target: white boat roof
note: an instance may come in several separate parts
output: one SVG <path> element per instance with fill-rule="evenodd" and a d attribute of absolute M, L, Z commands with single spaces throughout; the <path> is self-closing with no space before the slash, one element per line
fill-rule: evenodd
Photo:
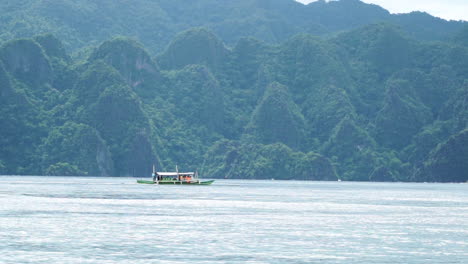
<path fill-rule="evenodd" d="M 196 173 L 194 172 L 182 172 L 176 173 L 178 172 L 157 172 L 155 173 L 161 176 L 175 176 L 179 175 L 184 176 L 192 176 Z"/>

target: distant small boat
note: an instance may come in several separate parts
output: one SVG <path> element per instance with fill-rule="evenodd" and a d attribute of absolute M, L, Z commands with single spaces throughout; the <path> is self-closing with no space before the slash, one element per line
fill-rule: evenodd
<path fill-rule="evenodd" d="M 198 176 L 198 172 L 179 172 L 176 165 L 176 172 L 156 172 L 154 165 L 153 167 L 152 180 L 137 180 L 137 183 L 142 184 L 168 184 L 177 185 L 175 184 L 184 185 L 211 185 L 215 180 L 201 181 Z"/>

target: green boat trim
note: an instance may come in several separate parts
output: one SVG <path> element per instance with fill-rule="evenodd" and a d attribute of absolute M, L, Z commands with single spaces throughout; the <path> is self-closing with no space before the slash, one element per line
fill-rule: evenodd
<path fill-rule="evenodd" d="M 214 181 L 215 180 L 201 181 L 194 181 L 190 182 L 186 181 L 164 181 L 166 180 L 160 181 L 142 180 L 137 180 L 137 183 L 142 184 L 153 184 L 157 185 L 161 184 L 168 185 L 211 185 Z"/>
<path fill-rule="evenodd" d="M 142 184 L 153 184 L 160 185 L 158 184 L 175 185 L 210 185 L 215 181 L 213 180 L 203 181 L 199 180 L 198 176 L 198 172 L 179 172 L 177 165 L 175 172 L 156 172 L 154 164 L 153 167 L 152 180 L 137 180 L 137 183 Z"/>

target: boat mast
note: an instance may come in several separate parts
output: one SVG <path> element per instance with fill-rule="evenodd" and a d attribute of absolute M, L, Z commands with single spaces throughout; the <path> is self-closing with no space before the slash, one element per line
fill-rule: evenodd
<path fill-rule="evenodd" d="M 153 163 L 153 166 L 152 179 L 154 183 L 156 180 L 156 175 L 155 166 Z"/>

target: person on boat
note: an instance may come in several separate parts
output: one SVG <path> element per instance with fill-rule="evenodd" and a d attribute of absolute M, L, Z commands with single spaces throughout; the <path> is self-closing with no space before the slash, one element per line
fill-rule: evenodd
<path fill-rule="evenodd" d="M 153 171 L 152 176 L 153 182 L 157 181 L 156 180 L 156 176 L 154 172 Z"/>

